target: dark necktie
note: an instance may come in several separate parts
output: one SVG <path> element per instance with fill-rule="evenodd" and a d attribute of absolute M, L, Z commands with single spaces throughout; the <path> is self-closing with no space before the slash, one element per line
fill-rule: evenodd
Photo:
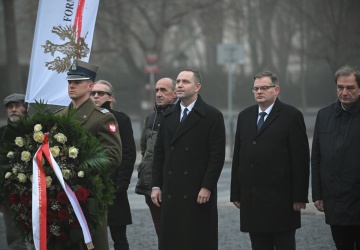
<path fill-rule="evenodd" d="M 259 131 L 261 128 L 264 122 L 264 118 L 267 113 L 265 112 L 261 112 L 260 114 L 260 118 L 257 125 L 257 130 Z"/>
<path fill-rule="evenodd" d="M 183 122 L 187 116 L 188 115 L 188 111 L 187 113 L 188 109 L 186 107 L 183 111 L 183 115 L 181 119 L 181 122 Z"/>

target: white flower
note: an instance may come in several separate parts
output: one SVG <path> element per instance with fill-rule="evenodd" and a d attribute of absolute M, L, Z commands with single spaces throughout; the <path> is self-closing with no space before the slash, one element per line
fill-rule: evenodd
<path fill-rule="evenodd" d="M 12 174 L 11 172 L 7 172 L 5 175 L 5 179 L 9 178 Z"/>
<path fill-rule="evenodd" d="M 61 133 L 59 133 L 54 136 L 54 137 L 58 142 L 63 144 L 67 141 L 67 137 L 63 134 Z"/>
<path fill-rule="evenodd" d="M 53 156 L 53 157 L 57 157 L 58 156 L 60 152 L 60 148 L 57 146 L 53 146 L 55 147 L 51 147 L 50 150 Z"/>
<path fill-rule="evenodd" d="M 16 145 L 20 147 L 23 147 L 24 145 L 24 139 L 21 137 L 16 137 L 15 142 Z"/>
<path fill-rule="evenodd" d="M 21 160 L 25 162 L 26 162 L 30 161 L 31 157 L 31 153 L 28 151 L 23 151 L 21 154 Z"/>
<path fill-rule="evenodd" d="M 16 167 L 12 168 L 13 175 L 14 173 L 16 175 L 18 172 L 18 168 Z"/>
<path fill-rule="evenodd" d="M 83 178 L 85 174 L 84 171 L 79 171 L 78 173 L 78 177 Z"/>
<path fill-rule="evenodd" d="M 42 131 L 37 131 L 39 132 L 35 132 L 33 136 L 33 138 L 36 142 L 41 143 L 44 141 L 44 137 L 45 137 Z"/>
<path fill-rule="evenodd" d="M 17 176 L 18 180 L 23 183 L 25 183 L 27 178 L 25 174 L 21 173 L 20 172 Z"/>
<path fill-rule="evenodd" d="M 34 127 L 34 132 L 38 132 L 42 130 L 42 125 L 40 124 L 36 124 Z"/>
<path fill-rule="evenodd" d="M 78 153 L 78 149 L 73 146 L 74 147 L 70 147 L 69 150 L 69 156 L 70 158 L 74 158 L 75 159 L 77 157 Z"/>
<path fill-rule="evenodd" d="M 67 169 L 63 169 L 65 170 L 62 170 L 62 174 L 65 179 L 68 180 L 70 177 L 71 171 Z"/>
<path fill-rule="evenodd" d="M 7 155 L 8 158 L 14 158 L 14 152 L 13 151 L 9 151 Z"/>
<path fill-rule="evenodd" d="M 50 176 L 46 176 L 46 186 L 47 188 L 51 187 L 52 182 L 52 178 Z"/>

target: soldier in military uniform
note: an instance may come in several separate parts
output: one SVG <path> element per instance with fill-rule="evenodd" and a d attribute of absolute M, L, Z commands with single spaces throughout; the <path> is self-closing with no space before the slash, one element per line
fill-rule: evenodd
<path fill-rule="evenodd" d="M 98 66 L 85 62 L 77 60 L 70 68 L 67 73 L 68 87 L 68 92 L 69 96 L 72 100 L 69 106 L 56 112 L 57 115 L 67 115 L 71 109 L 77 109 L 76 117 L 82 126 L 89 132 L 98 139 L 101 144 L 106 148 L 110 157 L 110 166 L 113 171 L 121 163 L 122 157 L 122 147 L 119 133 L 118 132 L 118 125 L 113 115 L 106 109 L 97 107 L 90 98 L 90 93 L 94 85 L 94 83 Z M 106 217 L 102 224 L 96 232 L 91 232 L 92 240 L 95 250 L 105 250 L 109 249 L 107 230 L 107 222 Z M 82 249 L 81 245 L 78 249 Z"/>

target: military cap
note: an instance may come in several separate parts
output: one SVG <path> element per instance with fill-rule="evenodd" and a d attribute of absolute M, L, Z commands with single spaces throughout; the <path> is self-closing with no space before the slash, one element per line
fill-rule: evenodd
<path fill-rule="evenodd" d="M 6 107 L 9 103 L 14 102 L 25 102 L 25 95 L 23 94 L 13 93 L 15 94 L 12 94 L 4 98 L 4 106 Z"/>
<path fill-rule="evenodd" d="M 98 66 L 87 62 L 79 61 L 81 60 L 76 60 L 71 66 L 68 71 L 66 80 L 87 80 L 91 79 L 94 82 L 97 74 Z"/>

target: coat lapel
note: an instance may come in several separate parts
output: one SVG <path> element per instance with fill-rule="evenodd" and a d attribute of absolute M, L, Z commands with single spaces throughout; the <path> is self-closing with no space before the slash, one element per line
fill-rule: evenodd
<path fill-rule="evenodd" d="M 171 145 L 173 143 L 181 136 L 187 131 L 196 125 L 200 117 L 198 116 L 205 116 L 206 112 L 206 105 L 205 103 L 199 95 L 197 100 L 193 108 L 186 118 L 181 124 L 180 121 L 180 102 L 178 102 L 171 116 L 171 119 L 169 116 L 169 125 L 174 128 L 175 128 L 175 132 L 171 141 Z"/>
<path fill-rule="evenodd" d="M 260 130 L 260 131 L 257 132 L 257 136 L 258 135 L 264 132 L 275 120 L 278 116 L 280 111 L 281 103 L 277 98 L 271 111 L 264 123 Z M 258 117 L 258 112 L 257 115 Z"/>
<path fill-rule="evenodd" d="M 79 124 L 84 124 L 88 119 L 94 109 L 95 105 L 90 98 L 86 101 L 78 108 L 76 118 L 77 116 L 77 120 L 81 123 Z"/>
<path fill-rule="evenodd" d="M 75 115 L 74 113 L 74 118 L 82 125 L 87 121 L 90 115 L 94 108 L 95 104 L 93 104 L 93 103 L 90 98 L 86 101 L 77 109 Z M 70 105 L 64 108 L 61 112 L 61 114 L 64 114 L 69 115 L 71 109 L 72 111 L 73 109 L 72 104 L 70 104 Z"/>

